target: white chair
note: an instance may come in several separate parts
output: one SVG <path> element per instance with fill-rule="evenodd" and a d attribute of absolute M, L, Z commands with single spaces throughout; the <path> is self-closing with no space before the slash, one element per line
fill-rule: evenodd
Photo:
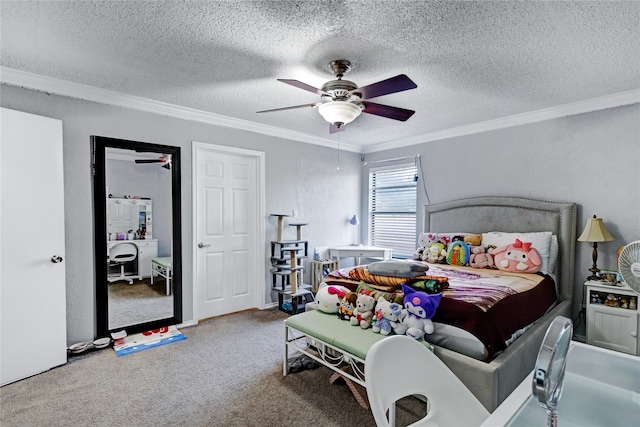
<path fill-rule="evenodd" d="M 132 243 L 121 243 L 112 247 L 109 251 L 109 259 L 110 263 L 116 264 L 120 265 L 120 275 L 118 276 L 109 277 L 107 281 L 111 282 L 125 280 L 132 284 L 133 282 L 132 278 L 126 276 L 124 269 L 126 263 L 136 259 L 138 250 L 136 245 Z"/>
<path fill-rule="evenodd" d="M 402 398 L 413 395 L 426 398 L 428 410 L 427 415 L 410 426 L 437 426 L 468 427 L 481 425 L 489 415 L 488 411 L 436 355 L 419 342 L 406 336 L 396 335 L 378 341 L 367 352 L 365 367 L 366 389 L 371 409 L 378 427 L 395 426 L 395 403 Z"/>

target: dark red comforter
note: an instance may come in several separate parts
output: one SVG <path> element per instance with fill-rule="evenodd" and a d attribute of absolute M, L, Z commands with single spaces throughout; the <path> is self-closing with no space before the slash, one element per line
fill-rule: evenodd
<path fill-rule="evenodd" d="M 520 273 L 508 273 L 497 270 L 481 269 L 444 265 L 430 264 L 429 275 L 448 277 L 448 288 L 443 290 L 443 297 L 432 321 L 454 326 L 466 330 L 477 338 L 485 345 L 488 355 L 487 360 L 492 360 L 496 353 L 502 351 L 519 331 L 531 324 L 544 315 L 557 299 L 554 279 L 547 275 Z M 348 270 L 344 269 L 326 276 L 325 282 L 329 284 L 341 284 L 355 291 L 359 281 L 349 280 Z M 390 286 L 389 291 L 396 290 Z"/>

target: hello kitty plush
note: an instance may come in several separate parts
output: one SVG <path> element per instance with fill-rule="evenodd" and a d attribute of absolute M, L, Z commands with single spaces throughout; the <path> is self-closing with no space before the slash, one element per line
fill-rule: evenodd
<path fill-rule="evenodd" d="M 404 313 L 400 304 L 388 302 L 383 296 L 379 297 L 375 307 L 374 318 L 372 325 L 373 332 L 382 334 L 383 335 L 388 335 L 393 331 L 399 334 L 405 334 L 406 328 L 401 322 Z"/>
<path fill-rule="evenodd" d="M 427 253 L 429 248 L 432 244 L 438 240 L 438 235 L 435 233 L 420 233 L 418 241 L 418 247 L 413 255 L 413 260 L 426 260 Z"/>
<path fill-rule="evenodd" d="M 495 266 L 499 269 L 504 271 L 530 273 L 534 273 L 539 271 L 542 265 L 542 260 L 539 253 L 535 248 L 531 247 L 531 242 L 522 242 L 517 238 L 514 243 L 495 249 L 492 253 L 494 257 Z"/>
<path fill-rule="evenodd" d="M 338 313 L 341 300 L 347 292 L 350 292 L 348 288 L 342 286 L 332 285 L 328 285 L 323 281 L 319 286 L 319 287 L 315 297 L 314 302 L 307 304 L 309 309 L 317 309 L 324 312 L 332 314 Z"/>
<path fill-rule="evenodd" d="M 402 284 L 402 288 L 404 293 L 404 303 L 407 314 L 401 322 L 407 326 L 406 335 L 412 338 L 417 339 L 423 338 L 425 334 L 431 334 L 434 330 L 434 326 L 431 319 L 434 315 L 436 310 L 441 300 L 442 294 L 428 294 L 424 292 L 417 291 L 412 288 Z"/>

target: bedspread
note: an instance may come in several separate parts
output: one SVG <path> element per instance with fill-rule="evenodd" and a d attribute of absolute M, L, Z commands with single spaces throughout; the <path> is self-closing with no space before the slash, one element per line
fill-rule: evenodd
<path fill-rule="evenodd" d="M 477 338 L 485 346 L 488 356 L 487 360 L 491 360 L 497 352 L 503 351 L 519 332 L 543 316 L 554 304 L 557 298 L 554 280 L 549 275 L 521 273 L 513 273 L 496 270 L 434 264 L 429 264 L 428 278 L 445 278 L 448 285 L 442 290 L 443 296 L 435 315 L 432 320 L 437 323 L 447 324 L 465 330 Z M 360 275 L 350 274 L 351 267 L 332 272 L 325 280 L 328 284 L 339 284 L 355 290 L 360 282 Z M 395 284 L 382 285 L 366 282 L 370 286 L 389 291 L 398 288 Z M 414 279 L 395 278 L 409 285 Z"/>

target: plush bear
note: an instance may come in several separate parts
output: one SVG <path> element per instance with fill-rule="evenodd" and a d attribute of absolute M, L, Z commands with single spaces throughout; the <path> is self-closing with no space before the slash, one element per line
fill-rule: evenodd
<path fill-rule="evenodd" d="M 493 253 L 495 265 L 498 269 L 505 271 L 527 273 L 534 273 L 539 271 L 542 265 L 542 261 L 539 253 L 535 248 L 531 247 L 531 242 L 522 242 L 517 238 L 514 243 L 497 248 Z"/>
<path fill-rule="evenodd" d="M 463 238 L 463 240 L 467 245 L 471 247 L 474 246 L 481 246 L 482 236 L 481 234 L 465 234 Z"/>
<path fill-rule="evenodd" d="M 438 235 L 434 233 L 420 233 L 418 241 L 418 247 L 414 253 L 412 258 L 415 260 L 425 260 L 426 256 L 426 252 L 427 252 L 432 243 L 436 242 L 438 238 Z"/>
<path fill-rule="evenodd" d="M 468 245 L 461 240 L 455 240 L 450 243 L 447 250 L 446 260 L 447 264 L 452 265 L 458 265 L 463 266 L 467 264 L 469 260 L 469 249 Z"/>
<path fill-rule="evenodd" d="M 393 331 L 403 330 L 398 334 L 404 334 L 406 327 L 402 329 L 403 326 L 401 322 L 403 314 L 403 310 L 401 305 L 396 303 L 392 303 L 388 301 L 383 297 L 379 297 L 375 307 L 374 318 L 372 324 L 372 328 L 373 332 L 382 334 L 383 335 L 388 335 Z"/>
<path fill-rule="evenodd" d="M 307 304 L 310 309 L 317 309 L 324 312 L 332 314 L 337 314 L 340 306 L 340 301 L 349 290 L 348 288 L 342 286 L 332 285 L 328 285 L 323 281 L 319 286 L 318 290 L 315 296 L 314 302 Z"/>
<path fill-rule="evenodd" d="M 476 246 L 471 249 L 471 253 L 469 261 L 469 266 L 476 268 L 490 268 L 494 267 L 494 262 L 493 258 L 490 254 L 486 253 L 486 250 L 484 246 Z"/>
<path fill-rule="evenodd" d="M 362 329 L 366 329 L 370 327 L 372 323 L 376 300 L 369 295 L 363 294 L 358 294 L 356 301 L 356 306 L 353 311 L 353 315 L 350 319 L 350 324 L 354 326 L 359 325 Z"/>
<path fill-rule="evenodd" d="M 340 319 L 350 321 L 351 318 L 356 305 L 357 294 L 353 292 L 347 292 L 341 300 L 340 305 L 338 312 L 338 316 Z"/>
<path fill-rule="evenodd" d="M 416 339 L 423 338 L 425 334 L 429 334 L 433 333 L 434 329 L 433 323 L 431 319 L 434 315 L 436 310 L 441 300 L 442 294 L 428 294 L 424 292 L 417 291 L 410 287 L 402 284 L 402 288 L 404 293 L 404 305 L 407 313 L 402 322 L 407 328 L 405 334 L 410 337 Z"/>
<path fill-rule="evenodd" d="M 429 249 L 426 257 L 425 261 L 432 263 L 442 263 L 445 258 L 446 254 L 445 247 L 443 243 L 438 241 L 432 244 Z"/>

